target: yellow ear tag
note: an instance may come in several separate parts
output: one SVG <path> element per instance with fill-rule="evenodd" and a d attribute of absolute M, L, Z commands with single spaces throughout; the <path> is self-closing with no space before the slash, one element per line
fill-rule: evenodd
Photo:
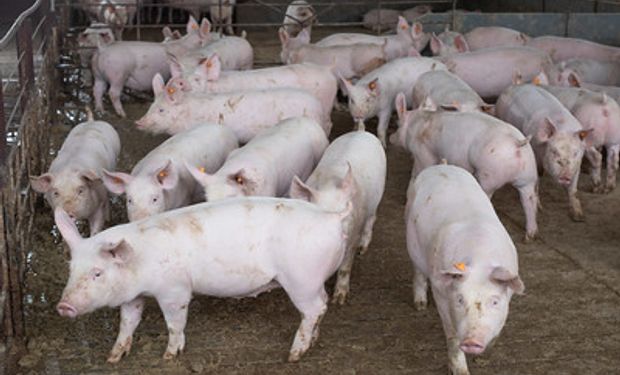
<path fill-rule="evenodd" d="M 161 171 L 160 173 L 159 171 L 158 177 L 163 178 L 164 178 L 168 175 L 167 174 L 165 171 Z"/>
<path fill-rule="evenodd" d="M 455 262 L 454 267 L 457 269 L 463 272 L 465 271 L 466 267 L 466 265 L 462 262 L 458 262 L 460 263 L 456 263 Z"/>
<path fill-rule="evenodd" d="M 242 177 L 237 177 L 236 180 L 237 183 L 241 185 L 243 185 L 243 181 L 244 182 Z"/>
<path fill-rule="evenodd" d="M 176 89 L 172 87 L 169 87 L 167 90 L 168 94 L 171 95 L 175 93 L 176 91 Z"/>
<path fill-rule="evenodd" d="M 376 82 L 372 81 L 374 82 L 370 82 L 368 86 L 369 89 L 371 90 L 375 90 L 376 86 Z"/>
<path fill-rule="evenodd" d="M 539 77 L 535 77 L 532 81 L 533 84 L 539 86 L 537 85 L 541 85 L 541 81 Z"/>
<path fill-rule="evenodd" d="M 206 65 L 207 68 L 211 68 L 213 65 L 213 64 L 211 60 L 207 60 Z"/>
<path fill-rule="evenodd" d="M 204 167 L 201 167 L 199 168 L 200 172 L 205 173 L 207 173 L 204 171 L 206 171 Z"/>

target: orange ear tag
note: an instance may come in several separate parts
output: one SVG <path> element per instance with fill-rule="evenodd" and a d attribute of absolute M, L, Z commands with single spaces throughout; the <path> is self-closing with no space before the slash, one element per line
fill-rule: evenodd
<path fill-rule="evenodd" d="M 160 173 L 159 171 L 158 177 L 163 178 L 164 178 L 168 175 L 167 174 L 165 171 L 161 171 Z"/>
<path fill-rule="evenodd" d="M 370 82 L 368 86 L 369 89 L 371 90 L 375 90 L 376 88 L 376 82 L 372 81 L 374 82 Z"/>
<path fill-rule="evenodd" d="M 191 28 L 193 29 L 191 30 L 195 30 L 199 29 L 199 28 L 198 24 L 194 24 L 196 23 L 192 24 Z"/>
<path fill-rule="evenodd" d="M 578 135 L 579 135 L 580 140 L 584 140 L 587 137 L 588 133 L 587 131 L 580 131 Z"/>
<path fill-rule="evenodd" d="M 123 184 L 124 182 L 121 178 L 115 177 L 114 178 L 114 182 L 117 184 Z"/>
<path fill-rule="evenodd" d="M 167 89 L 167 93 L 170 95 L 174 94 L 176 91 L 176 89 L 172 87 L 170 87 Z"/>
<path fill-rule="evenodd" d="M 205 167 L 201 167 L 199 168 L 200 172 L 205 173 L 206 173 Z"/>
<path fill-rule="evenodd" d="M 402 25 L 401 26 L 402 31 L 403 30 L 407 30 L 408 29 L 408 25 L 404 24 Z"/>
<path fill-rule="evenodd" d="M 454 267 L 457 269 L 463 272 L 465 271 L 466 267 L 466 265 L 462 262 L 458 262 L 460 263 L 456 263 L 455 262 Z"/>
<path fill-rule="evenodd" d="M 237 177 L 236 180 L 237 183 L 241 185 L 243 185 L 244 182 L 242 177 Z"/>
<path fill-rule="evenodd" d="M 535 77 L 532 81 L 533 84 L 538 86 L 541 85 L 541 81 L 539 77 Z"/>
<path fill-rule="evenodd" d="M 211 68 L 213 65 L 213 64 L 211 60 L 207 60 L 206 65 L 207 68 Z"/>

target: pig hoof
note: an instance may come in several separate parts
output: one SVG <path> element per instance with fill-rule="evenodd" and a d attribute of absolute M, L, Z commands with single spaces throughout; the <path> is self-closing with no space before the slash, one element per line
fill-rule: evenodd
<path fill-rule="evenodd" d="M 292 362 L 291 363 L 299 361 L 303 353 L 302 354 L 301 350 L 294 350 L 296 351 L 291 351 L 288 358 L 288 362 Z"/>
<path fill-rule="evenodd" d="M 583 213 L 579 212 L 574 212 L 570 214 L 572 220 L 576 222 L 583 222 L 585 221 L 585 217 L 584 217 Z"/>
<path fill-rule="evenodd" d="M 606 193 L 606 189 L 601 185 L 597 185 L 593 186 L 593 193 L 598 194 L 604 194 Z"/>
<path fill-rule="evenodd" d="M 416 311 L 422 311 L 426 310 L 427 306 L 427 301 L 423 300 L 419 301 L 414 301 L 414 307 Z"/>
<path fill-rule="evenodd" d="M 534 234 L 526 234 L 524 238 L 524 243 L 527 244 L 533 243 L 534 241 L 537 237 L 537 233 L 532 233 Z"/>
<path fill-rule="evenodd" d="M 166 360 L 171 360 L 175 358 L 177 356 L 178 352 L 179 351 L 174 352 L 166 351 L 163 356 L 163 359 Z"/>
<path fill-rule="evenodd" d="M 107 360 L 108 363 L 114 364 L 119 362 L 125 354 L 128 354 L 128 350 L 121 349 L 120 351 L 116 352 L 112 351 L 108 357 Z"/>
<path fill-rule="evenodd" d="M 347 292 L 338 290 L 336 290 L 333 295 L 332 297 L 332 301 L 331 301 L 333 304 L 344 305 L 346 301 L 347 296 Z"/>

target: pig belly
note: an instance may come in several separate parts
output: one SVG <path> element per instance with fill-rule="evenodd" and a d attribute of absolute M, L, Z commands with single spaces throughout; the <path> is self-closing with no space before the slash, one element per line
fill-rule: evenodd
<path fill-rule="evenodd" d="M 208 261 L 208 264 L 201 269 L 199 277 L 193 280 L 193 289 L 195 293 L 218 297 L 238 297 L 255 296 L 260 293 L 271 289 L 278 285 L 273 283 L 275 277 L 275 273 L 269 271 L 257 264 L 247 262 L 239 263 L 241 262 L 214 257 Z"/>

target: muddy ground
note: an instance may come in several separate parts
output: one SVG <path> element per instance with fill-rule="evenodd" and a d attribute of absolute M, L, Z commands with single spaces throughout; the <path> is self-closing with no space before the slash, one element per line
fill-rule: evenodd
<path fill-rule="evenodd" d="M 36 217 L 37 226 L 30 251 L 27 284 L 27 325 L 29 354 L 21 360 L 21 374 L 182 374 L 186 373 L 275 374 L 446 374 L 446 348 L 439 317 L 434 306 L 423 312 L 414 311 L 412 304 L 412 268 L 406 251 L 403 215 L 406 189 L 410 177 L 411 161 L 405 152 L 390 147 L 388 151 L 388 179 L 370 250 L 355 261 L 350 298 L 346 306 L 330 306 L 321 326 L 321 335 L 316 346 L 305 355 L 300 363 L 290 364 L 285 361 L 300 317 L 283 291 L 277 290 L 252 298 L 237 300 L 197 296 L 190 305 L 186 336 L 186 350 L 177 360 L 165 361 L 161 358 L 167 342 L 167 333 L 162 315 L 152 299 L 148 303 L 130 355 L 114 366 L 104 362 L 117 334 L 118 309 L 106 309 L 72 320 L 59 317 L 54 309 L 67 279 L 68 265 L 54 231 L 51 211 L 42 205 Z M 620 211 L 620 188 L 608 195 L 592 195 L 589 177 L 584 173 L 581 178 L 580 193 L 587 221 L 578 224 L 569 220 L 567 200 L 562 190 L 545 177 L 541 184 L 540 239 L 531 244 L 523 244 L 524 218 L 516 191 L 507 186 L 496 193 L 492 201 L 518 248 L 521 272 L 527 294 L 513 298 L 507 323 L 497 343 L 481 357 L 468 359 L 473 374 L 613 374 L 620 368 L 620 227 L 617 215 Z M 165 138 L 146 135 L 135 130 L 131 123 L 146 111 L 149 102 L 126 97 L 124 106 L 130 118 L 123 120 L 109 113 L 103 117 L 117 128 L 124 144 L 118 168 L 128 172 L 134 163 Z M 258 42 L 257 61 L 276 61 L 278 45 L 273 32 Z M 332 139 L 352 129 L 353 123 L 347 113 L 334 111 Z M 122 200 L 115 198 L 112 225 L 126 221 Z M 52 148 L 57 148 L 69 128 L 56 125 Z M 370 122 L 367 130 L 375 132 L 375 122 Z M 328 291 L 332 291 L 333 279 L 327 283 Z"/>

